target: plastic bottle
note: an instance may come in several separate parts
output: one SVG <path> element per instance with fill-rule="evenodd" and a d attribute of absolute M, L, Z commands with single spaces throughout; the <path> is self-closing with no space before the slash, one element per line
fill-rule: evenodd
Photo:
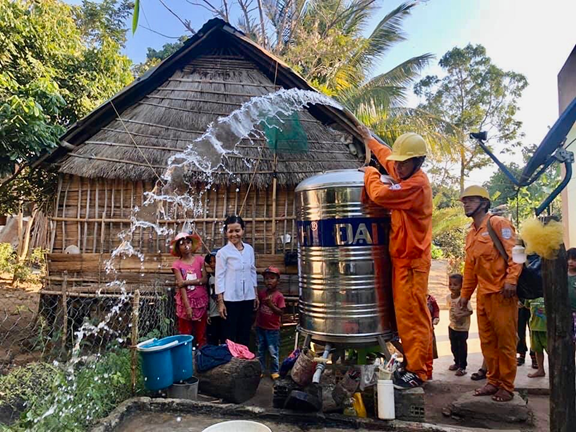
<path fill-rule="evenodd" d="M 378 416 L 380 419 L 391 420 L 395 419 L 394 391 L 393 383 L 392 380 L 378 380 L 377 386 L 377 390 Z"/>

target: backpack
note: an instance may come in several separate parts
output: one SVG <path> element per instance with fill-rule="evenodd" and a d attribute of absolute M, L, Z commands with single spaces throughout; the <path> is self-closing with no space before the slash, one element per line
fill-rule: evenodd
<path fill-rule="evenodd" d="M 521 273 L 517 283 L 517 295 L 520 300 L 535 299 L 543 296 L 543 283 L 541 273 L 541 258 L 536 254 L 532 254 L 527 257 L 527 261 L 523 264 Z M 506 263 L 508 263 L 508 255 L 500 239 L 491 225 L 490 218 L 488 218 L 487 227 L 489 235 L 500 254 Z"/>

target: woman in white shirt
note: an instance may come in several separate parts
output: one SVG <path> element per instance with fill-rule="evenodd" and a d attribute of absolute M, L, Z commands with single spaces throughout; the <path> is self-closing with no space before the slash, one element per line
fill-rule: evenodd
<path fill-rule="evenodd" d="M 248 346 L 249 343 L 254 311 L 258 309 L 259 304 L 257 292 L 257 280 L 254 251 L 250 245 L 242 241 L 246 225 L 240 216 L 229 216 L 224 223 L 224 231 L 228 241 L 227 245 L 219 250 L 216 257 L 215 284 L 215 291 L 218 297 L 218 309 L 221 317 L 226 320 L 223 326 L 224 339 L 229 339 L 235 342 Z"/>

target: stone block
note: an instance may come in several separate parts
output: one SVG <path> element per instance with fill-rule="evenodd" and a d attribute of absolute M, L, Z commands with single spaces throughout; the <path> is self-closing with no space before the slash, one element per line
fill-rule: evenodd
<path fill-rule="evenodd" d="M 415 389 L 403 390 L 394 390 L 395 414 L 396 419 L 402 420 L 423 422 L 425 419 L 425 409 L 424 388 L 413 388 Z"/>
<path fill-rule="evenodd" d="M 474 396 L 473 393 L 467 393 L 462 395 L 454 402 L 447 406 L 448 415 L 481 420 L 488 420 L 497 422 L 516 423 L 528 422 L 532 417 L 532 412 L 526 401 L 525 402 L 516 391 L 512 400 L 508 402 L 494 402 L 490 396 Z"/>

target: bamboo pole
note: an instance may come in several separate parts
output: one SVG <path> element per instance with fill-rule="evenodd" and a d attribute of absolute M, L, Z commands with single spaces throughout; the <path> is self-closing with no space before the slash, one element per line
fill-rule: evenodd
<path fill-rule="evenodd" d="M 77 216 L 78 220 L 77 227 L 77 233 L 76 244 L 79 250 L 80 248 L 81 250 L 81 241 L 82 237 L 81 232 L 81 209 L 82 187 L 82 178 L 78 176 L 78 189 L 77 210 Z"/>
<path fill-rule="evenodd" d="M 62 313 L 63 314 L 62 331 L 62 346 L 64 350 L 66 350 L 67 334 L 68 319 L 67 298 L 67 271 L 65 271 L 61 289 Z"/>
<path fill-rule="evenodd" d="M 263 251 L 265 255 L 267 252 L 267 240 L 266 238 L 268 230 L 267 229 L 267 219 L 263 223 L 264 230 L 263 233 L 263 244 L 264 249 Z M 264 197 L 264 218 L 266 219 L 267 218 L 268 210 L 268 192 L 269 188 L 267 187 L 266 186 Z"/>
<path fill-rule="evenodd" d="M 124 180 L 120 180 L 121 189 L 120 190 L 120 216 L 123 220 L 124 218 L 124 189 L 125 187 Z M 120 230 L 123 231 L 123 223 L 120 223 Z"/>
<path fill-rule="evenodd" d="M 63 201 L 62 210 L 62 214 L 63 218 L 66 217 L 66 207 L 68 195 L 69 188 L 71 183 L 71 180 L 68 176 L 68 181 L 67 183 Z M 66 221 L 62 220 L 62 251 L 63 253 L 66 247 Z"/>
<path fill-rule="evenodd" d="M 257 195 L 254 191 L 253 193 L 252 214 L 252 245 L 254 249 L 256 247 L 255 243 L 256 239 L 256 219 L 257 221 L 256 215 L 257 199 Z"/>
<path fill-rule="evenodd" d="M 94 217 L 97 218 L 99 214 L 99 179 L 96 180 L 95 198 L 95 202 Z M 94 223 L 93 244 L 93 248 L 92 253 L 96 253 L 97 246 L 98 240 L 98 234 L 99 222 L 95 221 Z"/>
<path fill-rule="evenodd" d="M 228 196 L 228 190 L 229 186 L 227 184 L 224 189 L 224 195 L 223 210 L 222 219 L 226 219 L 227 214 Z M 226 241 L 224 237 L 222 237 L 222 242 L 221 246 L 224 246 L 226 243 Z"/>
<path fill-rule="evenodd" d="M 275 174 L 273 178 L 272 191 L 272 219 L 271 242 L 271 254 L 274 255 L 276 254 L 276 213 L 277 205 L 276 201 L 277 197 L 277 179 Z"/>
<path fill-rule="evenodd" d="M 205 244 L 207 244 L 207 238 L 206 240 L 207 232 L 206 233 L 207 227 L 206 220 L 208 213 L 208 207 L 207 209 L 208 203 L 208 199 L 209 191 L 205 189 L 203 199 L 204 197 L 203 210 L 203 220 L 204 218 L 203 225 L 203 230 L 202 234 L 204 238 Z M 205 252 L 210 252 L 210 249 Z"/>
<path fill-rule="evenodd" d="M 288 204 L 289 192 L 287 188 L 285 190 L 284 188 L 285 194 L 284 212 L 284 216 L 283 233 L 284 237 L 282 241 L 283 248 L 283 252 L 285 255 L 286 251 L 286 244 L 287 224 L 287 220 Z"/>
<path fill-rule="evenodd" d="M 104 209 L 102 213 L 101 238 L 100 253 L 104 253 L 105 226 L 104 221 L 105 223 L 105 221 L 108 204 L 108 180 L 104 180 Z"/>
<path fill-rule="evenodd" d="M 111 204 L 110 213 L 111 219 L 114 218 L 115 204 L 115 197 L 116 193 L 117 179 L 114 179 L 114 181 L 111 186 L 112 191 L 111 194 Z M 110 251 L 113 249 L 112 244 L 113 230 L 113 226 L 112 221 L 109 225 L 108 246 L 108 250 Z"/>
<path fill-rule="evenodd" d="M 132 307 L 132 318 L 131 341 L 132 359 L 131 366 L 132 390 L 132 394 L 135 395 L 136 391 L 136 380 L 137 382 L 136 372 L 138 360 L 136 347 L 138 342 L 139 311 L 140 301 L 140 291 L 136 290 L 133 298 Z"/>
<path fill-rule="evenodd" d="M 86 209 L 84 227 L 83 239 L 82 248 L 83 253 L 87 252 L 86 251 L 87 242 L 88 226 L 88 221 L 90 205 L 91 191 L 91 181 L 92 180 L 88 179 L 88 188 L 86 205 Z"/>
<path fill-rule="evenodd" d="M 54 214 L 57 216 L 59 208 L 60 196 L 62 188 L 62 175 L 59 175 L 58 179 L 58 183 L 56 201 Z M 55 241 L 56 235 L 56 228 L 53 224 L 52 226 L 52 221 L 50 221 L 52 229 L 52 233 L 50 245 L 50 253 L 52 253 L 54 248 Z"/>
<path fill-rule="evenodd" d="M 214 206 L 213 214 L 215 218 L 217 217 L 217 213 L 218 195 L 218 187 L 217 185 L 215 191 L 211 187 L 211 191 L 214 191 Z M 212 226 L 212 242 L 211 246 L 213 250 L 216 246 L 216 241 L 215 232 L 217 221 L 213 219 Z"/>
<path fill-rule="evenodd" d="M 293 252 L 295 243 L 296 243 L 295 236 L 295 226 L 296 206 L 296 197 L 294 193 L 293 198 L 292 215 L 291 219 L 292 223 L 291 238 L 291 244 L 290 248 L 291 252 Z"/>

